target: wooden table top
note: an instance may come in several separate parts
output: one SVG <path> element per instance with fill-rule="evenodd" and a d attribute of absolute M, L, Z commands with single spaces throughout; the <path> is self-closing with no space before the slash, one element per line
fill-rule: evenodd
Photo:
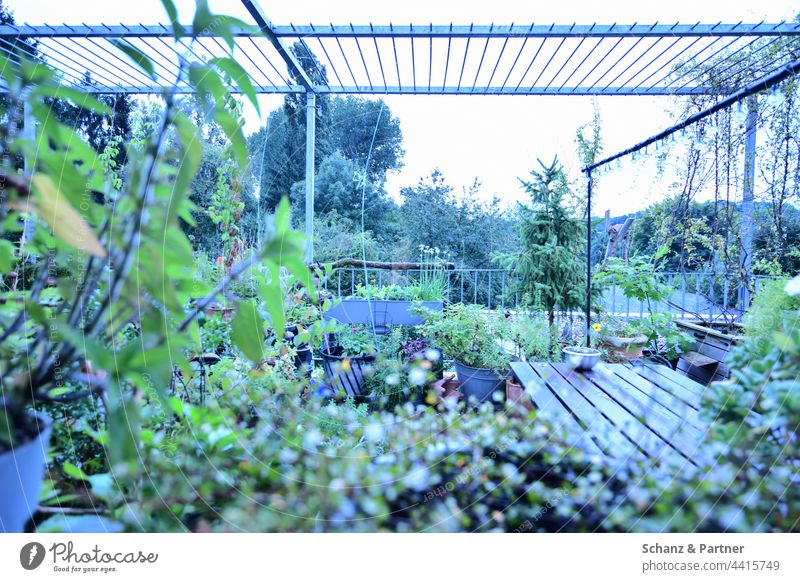
<path fill-rule="evenodd" d="M 699 414 L 701 397 L 706 387 L 664 366 L 648 364 L 634 366 L 600 363 L 590 372 L 577 372 L 565 364 L 515 362 L 510 366 L 537 408 L 565 433 L 568 443 L 591 453 L 600 453 L 625 461 L 647 459 L 658 462 L 668 459 L 694 465 L 702 464 L 697 460 L 704 441 L 706 426 Z"/>

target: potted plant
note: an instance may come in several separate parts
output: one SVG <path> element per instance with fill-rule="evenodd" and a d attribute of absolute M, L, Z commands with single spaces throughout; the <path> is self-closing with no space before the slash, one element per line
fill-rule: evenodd
<path fill-rule="evenodd" d="M 334 333 L 327 336 L 321 352 L 324 370 L 330 387 L 337 391 L 343 392 L 348 396 L 362 398 L 368 396 L 364 389 L 365 375 L 376 359 L 375 340 L 371 332 L 364 327 L 350 324 L 341 324 L 335 328 Z"/>
<path fill-rule="evenodd" d="M 499 345 L 498 340 L 505 338 L 507 330 L 504 317 L 486 314 L 481 306 L 475 305 L 454 304 L 449 306 L 441 313 L 429 318 L 427 322 L 420 327 L 424 336 L 432 339 L 436 345 L 441 347 L 443 352 L 454 358 L 457 376 L 461 383 L 460 390 L 467 399 L 473 398 L 480 402 L 487 400 L 497 390 L 502 388 L 508 372 L 511 357 Z"/>
<path fill-rule="evenodd" d="M 642 357 L 642 351 L 648 341 L 648 336 L 641 331 L 640 321 L 634 319 L 614 317 L 607 317 L 595 322 L 592 327 L 593 332 L 597 334 L 596 344 L 605 349 L 617 358 L 628 359 L 637 359 Z"/>
<path fill-rule="evenodd" d="M 601 324 L 600 343 L 608 347 L 619 356 L 627 358 L 639 358 L 643 356 L 644 345 L 648 345 L 650 354 L 668 362 L 676 360 L 679 353 L 687 347 L 691 340 L 689 336 L 677 328 L 672 313 L 659 312 L 657 305 L 668 303 L 673 289 L 661 280 L 659 273 L 660 266 L 668 251 L 668 246 L 664 245 L 652 256 L 636 256 L 626 260 L 614 257 L 608 260 L 595 276 L 595 281 L 599 287 L 610 285 L 619 286 L 626 298 L 637 300 L 647 307 L 647 314 L 639 320 L 633 320 L 626 318 L 610 318 Z"/>
<path fill-rule="evenodd" d="M 309 373 L 313 366 L 313 349 L 309 342 L 315 328 L 322 321 L 321 312 L 315 303 L 311 301 L 306 290 L 300 289 L 287 294 L 286 299 L 286 326 L 285 339 L 293 344 L 295 351 L 295 362 L 298 369 Z"/>

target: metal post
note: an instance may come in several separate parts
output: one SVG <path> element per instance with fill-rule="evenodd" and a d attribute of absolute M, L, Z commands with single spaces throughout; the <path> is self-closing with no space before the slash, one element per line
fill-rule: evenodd
<path fill-rule="evenodd" d="M 316 95 L 312 92 L 307 92 L 306 115 L 306 157 L 305 180 L 306 189 L 305 194 L 305 233 L 307 237 L 305 259 L 308 264 L 312 263 L 314 255 L 313 240 L 314 197 L 315 149 Z"/>
<path fill-rule="evenodd" d="M 35 126 L 35 121 L 29 101 L 25 100 L 23 104 L 23 124 L 21 134 L 24 139 L 32 142 L 36 139 Z M 28 157 L 26 155 L 24 162 L 24 176 L 31 176 L 32 170 Z"/>
<path fill-rule="evenodd" d="M 587 238 L 587 244 L 586 267 L 587 271 L 586 292 L 586 345 L 590 348 L 591 342 L 590 330 L 591 328 L 591 280 L 592 276 L 591 261 L 592 246 L 591 242 L 592 232 L 591 213 L 592 191 L 592 175 L 591 170 L 587 170 L 587 207 L 586 216 Z"/>
<path fill-rule="evenodd" d="M 744 164 L 744 182 L 742 206 L 742 225 L 741 229 L 742 245 L 740 256 L 740 276 L 737 307 L 743 312 L 750 306 L 750 288 L 753 236 L 753 209 L 756 149 L 757 102 L 755 97 L 750 96 L 747 101 L 746 134 Z"/>

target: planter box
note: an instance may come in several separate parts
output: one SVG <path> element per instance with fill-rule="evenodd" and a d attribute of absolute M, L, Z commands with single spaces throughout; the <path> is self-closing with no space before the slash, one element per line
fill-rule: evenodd
<path fill-rule="evenodd" d="M 324 313 L 324 318 L 333 319 L 343 323 L 370 325 L 374 323 L 376 327 L 387 328 L 393 325 L 418 325 L 424 323 L 424 318 L 413 314 L 412 307 L 416 304 L 434 311 L 443 311 L 443 302 L 415 302 L 404 300 L 372 300 L 348 298 L 343 298 L 339 303 Z"/>
<path fill-rule="evenodd" d="M 744 338 L 738 335 L 703 325 L 698 322 L 692 322 L 679 320 L 675 322 L 679 329 L 693 336 L 696 341 L 689 350 L 680 356 L 676 369 L 701 384 L 708 384 L 714 381 L 725 380 L 730 377 L 730 370 L 724 363 L 728 353 L 732 347 L 743 342 Z"/>

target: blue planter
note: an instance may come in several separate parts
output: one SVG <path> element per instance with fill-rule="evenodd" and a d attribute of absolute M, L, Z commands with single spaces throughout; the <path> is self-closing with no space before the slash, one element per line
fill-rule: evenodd
<path fill-rule="evenodd" d="M 368 325 L 373 324 L 377 327 L 386 328 L 393 325 L 418 325 L 424 323 L 424 318 L 413 314 L 412 305 L 420 305 L 433 311 L 443 311 L 443 302 L 426 301 L 422 302 L 415 302 L 404 300 L 373 300 L 345 298 L 326 312 L 323 317 L 345 323 Z"/>
<path fill-rule="evenodd" d="M 0 533 L 23 532 L 26 524 L 35 512 L 38 505 L 40 491 L 43 479 L 52 425 L 51 419 L 42 414 L 36 414 L 41 429 L 40 433 L 34 438 L 24 443 L 16 445 L 9 451 L 0 454 Z"/>
<path fill-rule="evenodd" d="M 474 368 L 466 365 L 456 360 L 455 367 L 458 379 L 461 383 L 460 390 L 468 402 L 472 397 L 479 402 L 487 401 L 491 401 L 491 395 L 496 391 L 504 388 L 505 378 L 492 369 L 478 368 Z"/>

